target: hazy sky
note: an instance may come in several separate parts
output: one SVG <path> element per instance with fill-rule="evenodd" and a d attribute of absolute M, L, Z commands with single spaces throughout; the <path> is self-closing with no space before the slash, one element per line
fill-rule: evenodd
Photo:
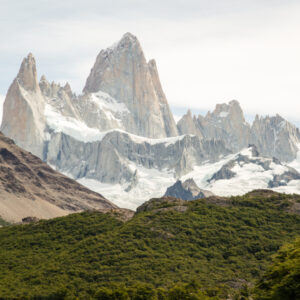
<path fill-rule="evenodd" d="M 215 104 L 237 99 L 247 115 L 279 113 L 300 126 L 300 0 L 159 0 L 112 0 L 108 1 L 94 0 L 48 0 L 0 0 L 0 97 L 5 95 L 10 84 L 17 73 L 23 57 L 32 52 L 36 58 L 39 76 L 45 74 L 48 79 L 64 83 L 68 80 L 77 94 L 81 91 L 96 57 L 100 50 L 119 40 L 124 33 L 129 31 L 139 38 L 147 59 L 156 58 L 163 87 L 173 111 L 177 114 L 181 114 L 189 107 L 194 112 L 205 112 L 214 108 Z"/>

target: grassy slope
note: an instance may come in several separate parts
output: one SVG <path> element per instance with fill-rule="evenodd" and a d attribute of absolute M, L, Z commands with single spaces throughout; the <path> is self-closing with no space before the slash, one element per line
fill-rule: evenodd
<path fill-rule="evenodd" d="M 168 287 L 178 283 L 190 282 L 194 280 L 209 289 L 219 287 L 224 290 L 234 282 L 248 281 L 252 282 L 262 274 L 271 257 L 281 245 L 300 234 L 300 215 L 286 213 L 282 208 L 288 205 L 289 196 L 282 195 L 264 199 L 259 194 L 255 197 L 246 196 L 232 198 L 232 205 L 225 207 L 208 204 L 203 200 L 187 202 L 188 210 L 183 213 L 172 210 L 162 211 L 149 211 L 138 214 L 128 222 L 123 223 L 109 216 L 95 212 L 76 214 L 47 221 L 41 221 L 37 224 L 6 227 L 0 229 L 0 297 L 47 295 L 64 288 L 70 293 L 85 298 L 93 294 L 101 286 L 109 286 L 113 283 L 130 286 L 140 282 L 149 283 L 156 287 Z"/>

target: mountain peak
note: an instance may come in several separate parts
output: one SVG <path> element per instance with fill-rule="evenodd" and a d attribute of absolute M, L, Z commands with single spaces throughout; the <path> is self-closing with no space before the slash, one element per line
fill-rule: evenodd
<path fill-rule="evenodd" d="M 129 32 L 128 32 L 124 34 L 121 39 L 120 42 L 123 41 L 127 40 L 125 41 L 136 42 L 138 40 L 136 36 Z"/>
<path fill-rule="evenodd" d="M 85 87 L 83 91 L 85 94 L 103 92 L 109 95 L 121 103 L 125 104 L 127 109 L 131 112 L 130 120 L 124 121 L 128 124 L 127 130 L 132 133 L 148 137 L 162 138 L 168 136 L 175 136 L 177 133 L 177 128 L 169 107 L 159 79 L 157 68 L 154 59 L 147 62 L 141 46 L 137 38 L 130 33 L 126 33 L 117 44 L 100 52 L 92 69 L 87 79 Z"/>
<path fill-rule="evenodd" d="M 27 90 L 35 90 L 38 86 L 37 74 L 35 58 L 30 52 L 27 57 L 23 59 L 17 78 L 18 82 Z"/>

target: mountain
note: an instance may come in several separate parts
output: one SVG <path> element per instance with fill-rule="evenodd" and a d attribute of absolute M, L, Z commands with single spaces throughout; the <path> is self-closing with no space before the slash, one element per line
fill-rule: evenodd
<path fill-rule="evenodd" d="M 200 189 L 196 184 L 192 178 L 190 178 L 183 182 L 179 180 L 173 185 L 167 188 L 167 190 L 164 196 L 165 197 L 170 196 L 168 197 L 173 197 L 184 200 L 192 200 L 204 198 L 214 195 L 209 191 Z"/>
<path fill-rule="evenodd" d="M 293 163 L 300 171 L 300 134 L 297 128 L 279 116 L 273 117 L 257 117 L 251 127 L 246 121 L 239 103 L 235 100 L 217 105 L 213 111 L 204 116 L 193 116 L 190 110 L 176 125 L 161 86 L 155 61 L 151 60 L 147 62 L 140 43 L 134 35 L 126 33 L 119 42 L 100 52 L 88 77 L 82 95 L 75 95 L 68 83 L 63 86 L 54 82 L 50 83 L 44 74 L 38 82 L 35 58 L 30 53 L 23 61 L 18 74 L 10 87 L 5 100 L 1 129 L 5 135 L 13 139 L 17 145 L 37 156 L 59 171 L 100 193 L 120 206 L 134 209 L 150 198 L 161 196 L 167 188 L 180 179 L 194 178 L 200 188 L 206 189 L 209 177 L 199 181 L 204 169 L 212 176 L 228 157 L 228 155 L 236 155 L 250 144 L 254 144 L 262 155 L 271 159 L 275 157 L 284 163 Z M 240 192 L 235 186 L 230 189 L 214 190 L 223 195 L 232 190 L 234 194 L 241 194 L 254 188 L 252 179 L 240 181 Z M 269 175 L 266 171 L 256 182 L 260 188 L 268 188 Z M 290 180 L 285 191 L 300 191 L 299 180 Z"/>
<path fill-rule="evenodd" d="M 237 100 L 233 100 L 228 103 L 218 104 L 213 112 L 208 112 L 205 117 L 200 115 L 197 117 L 192 115 L 190 109 L 177 123 L 178 130 L 180 134 L 193 134 L 206 139 L 213 138 L 223 141 L 226 147 L 234 153 L 246 148 L 249 144 L 253 144 L 257 146 L 258 150 L 262 155 L 270 157 L 275 157 L 280 160 L 286 162 L 293 161 L 297 156 L 300 146 L 300 130 L 280 116 L 268 117 L 261 117 L 257 115 L 251 127 L 245 120 L 244 114 Z"/>
<path fill-rule="evenodd" d="M 126 33 L 118 43 L 112 47 L 100 52 L 87 80 L 83 91 L 86 94 L 95 94 L 104 92 L 112 98 L 116 104 L 124 104 L 127 110 L 120 122 L 123 124 L 123 129 L 131 133 L 152 138 L 160 138 L 177 135 L 176 125 L 171 112 L 166 98 L 161 86 L 155 61 L 151 60 L 147 62 L 140 44 L 137 38 L 130 33 Z"/>
<path fill-rule="evenodd" d="M 24 218 L 30 216 L 40 218 L 51 218 L 61 216 L 80 211 L 97 209 L 105 211 L 111 209 L 116 209 L 117 207 L 101 195 L 89 190 L 75 181 L 55 171 L 37 157 L 15 145 L 13 141 L 0 133 L 0 218 L 10 222 L 19 222 Z"/>
<path fill-rule="evenodd" d="M 281 194 L 270 191 L 260 190 L 238 197 L 225 198 L 213 197 L 191 201 L 180 200 L 170 197 L 151 200 L 143 204 L 129 221 L 123 222 L 111 215 L 98 212 L 86 212 L 73 214 L 63 217 L 27 225 L 8 226 L 0 229 L 0 259 L 1 263 L 0 282 L 0 298 L 5 299 L 183 299 L 239 299 L 232 296 L 241 289 L 254 284 L 267 268 L 271 259 L 281 245 L 294 239 L 300 232 L 300 215 L 295 213 L 294 207 L 299 204 L 299 196 Z M 195 289 L 205 294 L 201 297 L 194 296 Z M 189 288 L 188 292 L 186 297 L 184 286 Z M 113 292 L 115 297 L 108 296 Z"/>

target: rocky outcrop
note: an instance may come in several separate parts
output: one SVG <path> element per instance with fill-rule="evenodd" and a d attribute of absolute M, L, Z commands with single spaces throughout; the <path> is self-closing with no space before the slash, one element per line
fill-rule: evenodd
<path fill-rule="evenodd" d="M 234 100 L 229 102 L 229 104 L 218 104 L 213 112 L 206 115 L 205 120 L 202 124 L 204 135 L 207 139 L 208 136 L 218 139 L 224 140 L 226 145 L 230 147 L 234 152 L 236 152 L 247 146 L 249 141 L 250 126 L 246 122 L 243 113 L 242 109 L 237 101 Z"/>
<path fill-rule="evenodd" d="M 3 116 L 1 130 L 3 133 L 11 138 L 21 147 L 40 157 L 43 157 L 43 148 L 45 121 L 44 110 L 45 104 L 42 96 L 37 79 L 36 64 L 32 54 L 29 54 L 22 62 L 18 75 L 11 85 L 6 96 L 3 108 Z"/>
<path fill-rule="evenodd" d="M 164 196 L 165 197 L 169 196 L 184 200 L 192 200 L 209 197 L 215 195 L 209 191 L 201 189 L 197 186 L 193 179 L 187 179 L 187 180 L 183 182 L 179 180 L 173 185 L 167 189 L 167 190 Z"/>
<path fill-rule="evenodd" d="M 50 218 L 64 215 L 78 211 L 95 209 L 103 211 L 117 207 L 98 193 L 92 192 L 75 181 L 55 171 L 34 155 L 21 149 L 10 139 L 0 133 L 0 216 L 7 221 L 18 222 L 29 216 L 39 218 Z"/>
<path fill-rule="evenodd" d="M 276 174 L 270 182 L 269 180 L 268 186 L 269 188 L 273 188 L 281 186 L 287 186 L 287 184 L 291 181 L 296 180 L 300 180 L 300 173 L 294 169 L 290 167 L 287 167 L 287 170 L 281 174 Z"/>
<path fill-rule="evenodd" d="M 84 90 L 84 94 L 103 92 L 113 98 L 117 103 L 124 104 L 130 113 L 122 121 L 125 130 L 131 133 L 147 137 L 156 138 L 160 138 L 177 135 L 177 128 L 160 83 L 155 61 L 152 60 L 147 63 L 142 49 L 138 40 L 134 35 L 127 33 L 123 37 L 116 45 L 100 52 L 88 78 Z"/>
<path fill-rule="evenodd" d="M 251 129 L 250 142 L 256 145 L 259 151 L 262 155 L 270 157 L 275 157 L 282 161 L 291 161 L 296 158 L 297 154 L 299 150 L 298 145 L 300 142 L 300 134 L 299 129 L 277 114 L 275 117 L 260 117 L 257 115 L 254 121 Z"/>
<path fill-rule="evenodd" d="M 204 117 L 200 115 L 197 118 L 192 116 L 191 111 L 184 115 L 177 125 L 180 134 L 195 134 L 201 138 L 208 139 L 214 138 L 223 141 L 227 148 L 236 153 L 246 147 L 249 143 L 257 146 L 258 151 L 264 156 L 270 157 L 275 157 L 282 161 L 288 162 L 295 159 L 299 150 L 300 138 L 300 130 L 279 115 L 272 117 L 256 117 L 251 127 L 245 120 L 242 109 L 237 101 L 233 100 L 227 104 L 218 104 L 213 112 L 208 114 Z"/>
<path fill-rule="evenodd" d="M 62 88 L 60 85 L 53 82 L 50 84 L 47 80 L 44 74 L 41 78 L 39 83 L 40 89 L 44 97 L 43 101 L 52 107 L 56 111 L 63 116 L 70 117 L 81 120 L 81 117 L 74 104 L 76 97 L 73 93 L 69 84 L 67 83 Z"/>
<path fill-rule="evenodd" d="M 232 152 L 237 152 L 246 147 L 249 143 L 250 129 L 250 125 L 245 120 L 242 109 L 237 101 L 233 100 L 226 104 L 217 104 L 215 109 L 211 114 L 209 111 L 205 117 L 199 115 L 197 118 L 192 116 L 190 111 L 177 123 L 178 131 L 182 134 L 196 134 L 201 138 L 210 139 L 214 138 L 215 139 L 222 140 L 225 144 L 227 148 L 232 150 Z"/>
<path fill-rule="evenodd" d="M 220 180 L 222 180 L 227 179 L 227 180 L 232 178 L 235 177 L 236 173 L 231 170 L 234 168 L 236 162 L 232 160 L 233 161 L 230 161 L 221 167 L 221 169 L 214 174 L 208 181 L 209 182 Z"/>
<path fill-rule="evenodd" d="M 201 130 L 198 126 L 196 117 L 194 116 L 193 118 L 191 111 L 192 110 L 188 110 L 186 114 L 178 121 L 177 126 L 179 134 L 183 135 L 184 134 L 193 134 L 199 136 L 201 139 L 203 136 Z"/>

